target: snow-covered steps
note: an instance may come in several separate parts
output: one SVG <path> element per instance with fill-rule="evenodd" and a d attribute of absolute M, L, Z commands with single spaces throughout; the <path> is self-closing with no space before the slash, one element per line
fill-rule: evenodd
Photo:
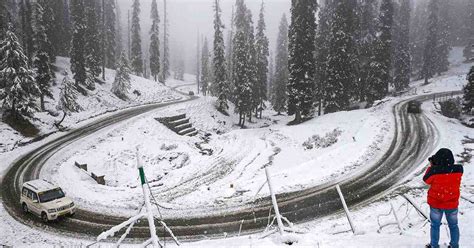
<path fill-rule="evenodd" d="M 186 114 L 180 114 L 182 115 L 178 115 L 169 117 L 155 118 L 158 121 L 179 135 L 184 136 L 193 136 L 197 134 L 198 132 L 192 125 L 189 118 L 186 117 Z"/>

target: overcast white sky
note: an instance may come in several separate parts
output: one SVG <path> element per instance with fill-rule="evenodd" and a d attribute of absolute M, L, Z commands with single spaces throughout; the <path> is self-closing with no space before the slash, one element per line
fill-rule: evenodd
<path fill-rule="evenodd" d="M 199 31 L 202 35 L 207 37 L 210 45 L 213 39 L 213 21 L 214 15 L 213 8 L 214 0 L 167 0 L 170 28 L 171 62 L 175 56 L 184 56 L 186 60 L 187 72 L 193 72 L 196 54 L 197 32 Z M 267 35 L 270 41 L 271 49 L 273 52 L 278 32 L 278 28 L 281 17 L 284 12 L 288 17 L 290 10 L 291 0 L 265 0 L 265 18 L 267 26 Z M 148 32 L 150 28 L 150 18 L 151 0 L 141 0 L 141 25 L 143 38 L 143 48 L 145 52 L 148 51 L 148 37 Z M 220 0 L 222 12 L 222 17 L 226 27 L 223 35 L 227 36 L 233 6 L 235 5 L 235 0 Z M 122 14 L 122 23 L 125 31 L 127 28 L 127 12 L 131 7 L 133 0 L 118 0 Z M 255 24 L 258 20 L 258 16 L 262 0 L 245 0 L 246 4 L 252 11 Z M 163 0 L 157 0 L 159 5 L 160 18 L 163 22 Z M 161 28 L 159 33 L 163 34 L 163 28 Z"/>

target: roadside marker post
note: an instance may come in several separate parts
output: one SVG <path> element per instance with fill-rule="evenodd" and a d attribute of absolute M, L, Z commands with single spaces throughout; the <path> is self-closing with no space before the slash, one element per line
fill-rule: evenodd
<path fill-rule="evenodd" d="M 159 239 L 157 235 L 156 234 L 156 229 L 153 216 L 149 195 L 152 192 L 147 192 L 147 188 L 144 186 L 146 183 L 144 171 L 143 166 L 140 160 L 139 148 L 138 150 L 138 147 L 136 152 L 137 160 L 137 166 L 139 173 L 142 190 L 144 197 L 146 210 L 147 212 L 147 217 L 149 225 L 149 229 L 151 237 L 151 242 L 155 248 L 160 247 L 159 243 Z"/>
<path fill-rule="evenodd" d="M 280 235 L 283 235 L 284 228 L 279 210 L 278 204 L 273 190 L 273 186 L 269 172 L 268 165 L 266 168 L 265 166 L 265 171 L 267 179 L 269 189 L 271 196 L 273 207 L 274 207 L 275 215 L 277 222 Z"/>
<path fill-rule="evenodd" d="M 351 228 L 354 235 L 359 235 L 364 233 L 362 232 L 358 232 L 355 227 L 355 226 L 351 217 L 351 215 L 348 208 L 345 200 L 339 185 L 338 183 L 336 186 L 336 189 L 338 193 L 342 203 L 344 209 L 348 220 Z"/>

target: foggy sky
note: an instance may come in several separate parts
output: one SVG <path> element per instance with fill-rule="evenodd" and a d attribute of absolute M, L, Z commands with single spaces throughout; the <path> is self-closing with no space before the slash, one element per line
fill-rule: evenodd
<path fill-rule="evenodd" d="M 176 58 L 184 57 L 186 64 L 186 72 L 191 73 L 195 72 L 195 67 L 197 43 L 197 37 L 198 29 L 200 34 L 208 39 L 211 50 L 214 33 L 213 21 L 214 19 L 214 9 L 213 11 L 214 0 L 167 0 L 168 12 L 171 56 L 170 61 L 172 64 Z M 281 17 L 284 13 L 289 17 L 291 2 L 290 0 L 265 0 L 265 19 L 267 27 L 267 36 L 270 42 L 270 49 L 273 53 L 278 33 L 278 29 Z M 140 0 L 141 9 L 140 20 L 142 35 L 142 47 L 145 55 L 148 54 L 149 46 L 149 31 L 151 26 L 150 13 L 152 0 Z M 229 30 L 232 8 L 235 4 L 235 0 L 221 0 L 222 20 L 225 26 L 224 33 L 225 41 Z M 127 12 L 131 10 L 132 0 L 118 0 L 121 13 L 121 23 L 124 31 L 127 31 Z M 247 7 L 252 11 L 254 24 L 256 25 L 262 0 L 246 0 Z M 158 4 L 160 19 L 160 42 L 162 42 L 163 34 L 163 0 L 157 0 Z"/>

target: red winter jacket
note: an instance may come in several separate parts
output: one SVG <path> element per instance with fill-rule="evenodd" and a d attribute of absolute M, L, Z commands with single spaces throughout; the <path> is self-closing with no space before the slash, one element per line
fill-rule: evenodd
<path fill-rule="evenodd" d="M 425 173 L 423 179 L 426 184 L 430 185 L 430 188 L 428 192 L 428 203 L 432 208 L 445 209 L 454 209 L 458 208 L 460 193 L 461 177 L 462 179 L 463 169 L 462 165 L 455 165 L 441 166 L 435 165 L 429 167 Z"/>

